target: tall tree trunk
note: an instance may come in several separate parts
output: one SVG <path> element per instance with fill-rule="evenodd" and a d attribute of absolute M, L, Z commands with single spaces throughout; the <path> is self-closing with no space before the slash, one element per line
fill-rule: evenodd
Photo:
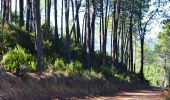
<path fill-rule="evenodd" d="M 47 4 L 47 24 L 49 28 L 50 26 L 50 21 L 51 9 L 51 0 L 46 0 L 48 1 Z"/>
<path fill-rule="evenodd" d="M 130 71 L 134 72 L 133 71 L 133 32 L 132 31 L 133 25 L 132 21 L 133 17 L 133 9 L 132 11 L 133 8 L 131 6 L 131 11 L 130 15 L 131 13 L 130 17 L 129 28 L 129 34 L 130 38 L 129 36 L 130 40 L 130 61 L 129 64 L 130 62 L 129 66 L 130 64 L 129 68 L 130 66 Z"/>
<path fill-rule="evenodd" d="M 63 39 L 63 14 L 64 10 L 63 12 L 64 8 L 63 10 L 64 6 L 63 8 L 64 2 L 63 1 L 65 0 L 61 0 L 62 2 L 61 15 L 61 39 Z"/>
<path fill-rule="evenodd" d="M 31 0 L 30 5 L 30 29 L 29 29 L 32 33 L 33 29 L 33 25 L 34 23 L 33 16 L 33 0 Z"/>
<path fill-rule="evenodd" d="M 115 68 L 113 68 L 114 67 L 116 66 L 114 65 L 118 65 L 116 63 L 118 62 L 117 53 L 118 53 L 117 50 L 118 47 L 117 42 L 117 36 L 118 24 L 119 20 L 120 8 L 120 0 L 116 0 L 114 4 L 114 10 L 115 8 L 114 13 L 114 28 L 113 32 L 114 30 L 113 41 L 113 49 L 112 62 L 112 67 L 113 71 L 114 73 Z"/>
<path fill-rule="evenodd" d="M 103 61 L 102 62 L 104 67 L 105 65 L 105 61 L 106 55 L 105 57 L 106 53 L 106 47 L 105 43 L 106 45 L 105 41 L 105 37 L 104 24 L 105 24 L 104 19 L 104 12 L 103 8 L 104 4 L 102 3 L 105 1 L 101 0 L 100 3 L 101 1 L 101 30 L 102 34 L 101 35 L 102 39 L 101 43 L 102 41 L 102 57 Z"/>
<path fill-rule="evenodd" d="M 2 14 L 2 29 L 3 31 L 3 27 L 5 23 L 8 23 L 9 19 L 9 0 L 2 0 L 2 7 L 3 5 Z"/>
<path fill-rule="evenodd" d="M 141 39 L 141 63 L 140 76 L 141 81 L 144 81 L 144 74 L 143 70 L 144 62 L 144 36 L 142 36 Z"/>
<path fill-rule="evenodd" d="M 40 6 L 40 0 L 34 0 L 34 7 L 35 21 L 35 25 L 36 39 L 35 48 L 37 56 L 37 62 L 38 60 L 37 64 L 38 64 L 37 70 L 40 71 L 44 70 L 44 65 L 43 50 L 43 35 L 41 31 L 41 21 Z"/>
<path fill-rule="evenodd" d="M 107 18 L 108 10 L 108 0 L 106 1 L 106 5 L 105 18 L 105 22 L 104 22 L 104 18 L 101 19 L 103 19 L 102 23 L 103 23 L 102 27 L 103 27 L 102 31 L 103 29 L 103 66 L 107 65 L 106 64 L 106 52 L 107 38 L 107 30 L 108 16 Z M 103 6 L 103 3 L 102 4 Z M 103 14 L 102 15 L 103 17 Z"/>
<path fill-rule="evenodd" d="M 47 0 L 45 0 L 45 22 L 47 22 Z"/>
<path fill-rule="evenodd" d="M 54 0 L 54 7 L 55 21 L 55 47 L 57 51 L 58 49 L 58 41 L 59 37 L 58 32 L 58 23 L 57 10 L 57 2 L 58 4 L 57 0 Z"/>
<path fill-rule="evenodd" d="M 102 52 L 102 25 L 101 14 L 100 15 L 100 20 L 99 25 L 100 23 L 99 27 L 100 39 L 100 52 Z"/>
<path fill-rule="evenodd" d="M 95 23 L 96 13 L 96 9 L 95 0 L 92 0 L 93 10 L 92 16 L 91 27 L 91 56 L 93 59 L 94 53 L 95 39 Z"/>
<path fill-rule="evenodd" d="M 13 1 L 9 0 L 9 20 L 11 20 L 12 16 L 12 6 L 11 2 Z"/>
<path fill-rule="evenodd" d="M 79 44 L 81 40 L 80 28 L 79 15 L 79 10 L 81 5 L 81 1 L 80 0 L 78 4 L 77 0 L 75 0 L 76 10 L 76 17 L 75 15 L 76 20 L 77 34 L 77 41 L 76 39 L 77 44 Z"/>
<path fill-rule="evenodd" d="M 20 6 L 19 4 L 20 8 L 20 29 L 23 25 L 24 27 L 24 0 L 19 0 Z"/>
<path fill-rule="evenodd" d="M 71 34 L 70 32 L 71 35 L 73 31 L 75 45 L 77 46 L 77 41 L 76 43 L 77 37 L 75 26 L 75 16 L 74 11 L 75 13 L 74 8 L 74 4 L 73 0 L 71 0 L 72 10 L 72 15 L 73 25 L 71 30 Z"/>
<path fill-rule="evenodd" d="M 90 41 L 91 35 L 90 22 L 90 6 L 89 8 L 90 4 L 89 0 L 86 0 L 86 15 L 87 13 L 86 20 L 86 68 L 88 68 L 89 67 L 91 62 L 89 61 L 91 61 L 90 52 L 91 54 L 90 49 Z"/>
<path fill-rule="evenodd" d="M 67 63 L 70 63 L 71 59 L 71 43 L 69 31 L 69 12 L 70 0 L 65 0 L 65 18 L 66 32 L 66 41 L 67 55 Z"/>
<path fill-rule="evenodd" d="M 17 22 L 17 6 L 18 0 L 15 0 L 15 25 Z"/>
<path fill-rule="evenodd" d="M 124 56 L 124 17 L 122 17 L 122 27 L 121 40 L 121 64 L 123 64 L 124 58 L 123 54 Z"/>
<path fill-rule="evenodd" d="M 10 0 L 6 0 L 6 8 L 7 6 L 6 13 L 6 21 L 8 24 L 9 20 L 9 18 L 10 14 L 9 16 L 10 10 L 10 2 L 9 4 Z"/>
<path fill-rule="evenodd" d="M 29 31 L 31 30 L 29 30 L 30 28 L 30 15 L 31 11 L 30 13 L 31 9 L 31 1 L 29 0 L 27 0 L 27 9 L 26 22 L 26 30 Z"/>

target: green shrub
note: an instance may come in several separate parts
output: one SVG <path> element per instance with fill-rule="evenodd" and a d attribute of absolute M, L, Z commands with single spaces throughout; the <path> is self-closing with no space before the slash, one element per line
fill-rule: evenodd
<path fill-rule="evenodd" d="M 101 73 L 98 73 L 93 70 L 95 69 L 90 68 L 92 69 L 86 70 L 83 71 L 82 76 L 87 79 L 98 79 L 103 77 Z"/>
<path fill-rule="evenodd" d="M 65 64 L 63 59 L 60 59 L 58 57 L 55 61 L 54 66 L 54 70 L 58 70 L 65 71 L 66 69 L 66 64 Z"/>
<path fill-rule="evenodd" d="M 36 66 L 37 64 L 34 56 L 33 56 L 29 53 L 23 48 L 18 45 L 13 49 L 10 49 L 7 53 L 3 55 L 3 60 L 2 58 L 1 64 L 3 65 L 3 69 L 7 71 L 9 71 L 15 73 L 16 73 L 16 70 L 18 66 L 19 68 L 29 70 L 29 71 L 36 70 Z"/>
<path fill-rule="evenodd" d="M 82 73 L 83 69 L 83 65 L 78 61 L 74 61 L 69 64 L 67 64 L 66 68 L 66 72 L 71 76 L 80 75 Z"/>
<path fill-rule="evenodd" d="M 125 73 L 115 73 L 114 76 L 115 77 L 125 80 L 129 82 L 136 82 L 140 81 L 139 78 L 140 80 L 139 75 L 139 74 L 134 73 L 126 71 Z"/>
<path fill-rule="evenodd" d="M 83 66 L 82 63 L 81 63 L 78 61 L 73 61 L 69 64 L 65 64 L 63 59 L 61 59 L 57 58 L 54 64 L 54 70 L 60 71 L 64 71 L 65 72 L 70 76 L 80 75 L 81 74 L 83 70 Z"/>
<path fill-rule="evenodd" d="M 9 48 L 13 48 L 18 44 L 27 49 L 28 50 L 30 51 L 28 52 L 34 53 L 34 45 L 35 47 L 34 43 L 35 39 L 33 35 L 33 33 L 28 32 L 24 29 L 20 29 L 19 25 L 5 24 L 4 29 L 3 27 L 3 32 L 1 29 L 0 34 L 0 43 L 3 43 L 4 48 L 2 49 L 7 48 L 7 49 Z M 6 53 L 6 50 L 5 51 Z"/>
<path fill-rule="evenodd" d="M 102 66 L 104 67 L 101 67 L 101 71 L 104 75 L 108 74 L 112 74 L 112 68 L 107 66 L 106 67 Z"/>
<path fill-rule="evenodd" d="M 161 65 L 157 64 L 151 64 L 147 66 L 145 66 L 144 73 L 146 79 L 150 81 L 150 84 L 153 86 L 159 87 L 163 87 L 168 85 L 168 77 L 165 76 L 165 70 L 164 69 Z M 166 78 L 165 79 L 165 80 L 162 79 Z M 166 82 L 163 82 L 164 81 Z"/>

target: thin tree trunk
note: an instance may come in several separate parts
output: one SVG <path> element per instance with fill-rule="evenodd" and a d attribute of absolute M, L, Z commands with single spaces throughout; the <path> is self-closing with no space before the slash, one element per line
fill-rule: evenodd
<path fill-rule="evenodd" d="M 36 39 L 35 48 L 37 56 L 37 62 L 38 60 L 37 64 L 38 64 L 37 70 L 40 71 L 44 70 L 44 65 L 43 50 L 43 35 L 41 31 L 41 21 L 40 6 L 40 0 L 34 0 L 34 7 L 35 21 L 35 25 Z"/>
<path fill-rule="evenodd" d="M 144 81 L 144 74 L 143 70 L 144 62 L 144 36 L 142 36 L 141 39 L 141 63 L 140 76 L 141 81 Z"/>
<path fill-rule="evenodd" d="M 130 60 L 129 64 L 130 62 L 129 66 L 130 64 L 129 68 L 130 66 L 130 71 L 134 72 L 133 71 L 133 34 L 132 29 L 133 25 L 132 21 L 133 17 L 133 10 L 132 9 L 134 8 L 131 8 L 131 12 L 129 25 L 129 29 L 130 43 Z"/>
<path fill-rule="evenodd" d="M 20 29 L 23 25 L 24 27 L 24 0 L 19 0 L 20 6 Z"/>
<path fill-rule="evenodd" d="M 93 59 L 94 53 L 95 39 L 95 23 L 96 13 L 96 9 L 95 0 L 92 0 L 93 10 L 92 16 L 91 29 L 91 56 Z"/>
<path fill-rule="evenodd" d="M 65 0 L 65 16 L 66 30 L 66 41 L 67 55 L 67 63 L 70 63 L 71 59 L 71 43 L 69 42 L 71 42 L 70 38 L 69 29 L 69 10 L 70 0 Z"/>
<path fill-rule="evenodd" d="M 91 36 L 90 23 L 90 11 L 89 4 L 90 6 L 89 0 L 86 0 L 86 14 L 87 12 L 86 21 L 86 26 L 87 24 L 86 29 L 86 68 L 88 68 L 89 67 L 91 62 L 89 61 L 91 61 L 90 52 L 91 54 L 90 49 L 90 40 Z"/>
<path fill-rule="evenodd" d="M 54 18 L 55 22 L 55 47 L 57 51 L 58 49 L 58 41 L 59 37 L 58 32 L 58 23 L 57 10 L 57 2 L 58 4 L 57 0 L 54 0 L 54 8 L 55 20 Z"/>
<path fill-rule="evenodd" d="M 76 10 L 76 23 L 77 27 L 76 25 L 77 29 L 77 41 L 76 39 L 77 44 L 79 44 L 81 40 L 80 28 L 79 15 L 79 10 L 81 5 L 81 1 L 80 0 L 78 4 L 77 0 L 75 0 Z"/>
<path fill-rule="evenodd" d="M 27 0 L 27 11 L 26 24 L 26 30 L 29 31 L 31 30 L 29 30 L 30 28 L 30 13 L 31 9 L 30 11 L 31 7 L 31 1 L 29 0 Z"/>
<path fill-rule="evenodd" d="M 15 0 L 15 23 L 17 23 L 17 6 L 18 0 Z"/>
<path fill-rule="evenodd" d="M 51 0 L 47 0 L 47 24 L 49 28 L 50 26 L 50 21 L 51 9 Z"/>
<path fill-rule="evenodd" d="M 63 9 L 64 11 L 63 7 L 64 3 L 63 0 L 61 0 L 62 2 L 61 15 L 61 39 L 63 39 L 63 11 L 64 13 Z"/>

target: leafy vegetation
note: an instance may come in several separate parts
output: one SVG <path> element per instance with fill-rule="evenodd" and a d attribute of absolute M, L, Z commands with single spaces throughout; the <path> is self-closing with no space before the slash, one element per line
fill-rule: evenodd
<path fill-rule="evenodd" d="M 20 69 L 24 69 L 21 71 L 25 70 L 30 71 L 35 71 L 36 69 L 36 65 L 37 65 L 35 57 L 33 56 L 23 48 L 21 46 L 17 45 L 14 49 L 10 49 L 5 55 L 4 53 L 1 63 L 4 67 L 3 66 L 4 70 L 14 72 L 12 73 L 16 73 L 18 67 L 19 70 Z"/>

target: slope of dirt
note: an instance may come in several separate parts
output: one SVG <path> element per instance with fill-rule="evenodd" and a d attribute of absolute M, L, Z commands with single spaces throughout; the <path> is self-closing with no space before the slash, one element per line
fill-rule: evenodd
<path fill-rule="evenodd" d="M 94 97 L 101 96 L 105 96 L 112 95 L 122 90 L 126 90 L 143 89 L 148 88 L 148 85 L 146 85 L 139 83 L 135 83 L 131 84 L 125 81 L 118 79 L 107 80 L 105 79 L 94 79 L 90 80 L 79 78 L 72 78 L 61 76 L 56 75 L 58 74 L 50 73 L 39 73 L 41 74 L 35 73 L 28 73 L 26 77 L 22 80 L 16 77 L 12 74 L 7 72 L 1 72 L 0 75 L 0 100 L 54 100 L 54 98 L 61 99 L 69 98 L 73 97 L 84 98 L 88 99 L 90 95 L 91 96 Z"/>

